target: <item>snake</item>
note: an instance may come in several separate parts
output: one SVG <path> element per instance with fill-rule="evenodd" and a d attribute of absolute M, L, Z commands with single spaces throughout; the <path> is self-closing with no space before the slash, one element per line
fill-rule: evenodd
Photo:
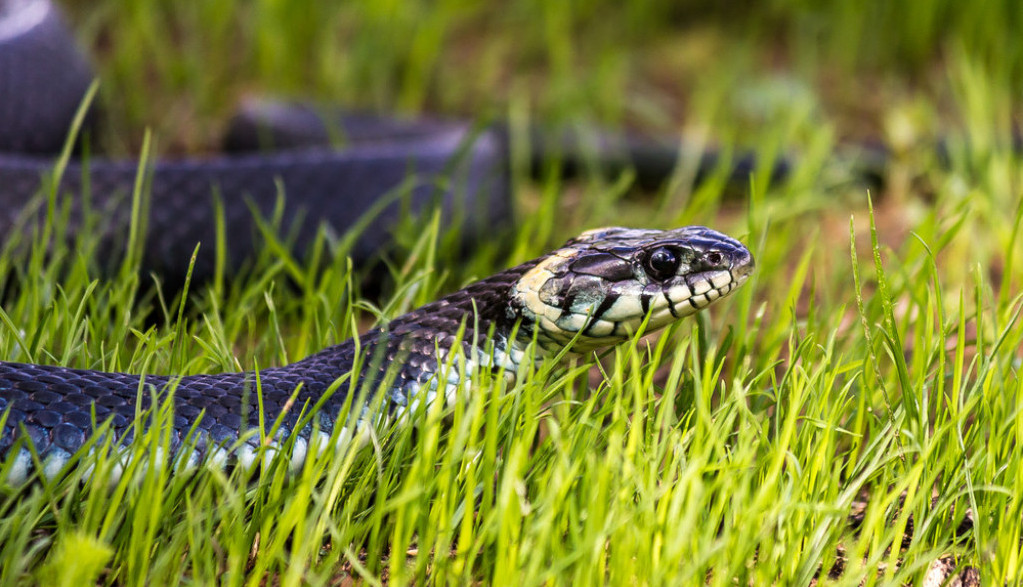
<path fill-rule="evenodd" d="M 0 443 L 0 456 L 9 461 L 6 476 L 11 483 L 25 480 L 39 461 L 44 475 L 55 476 L 100 427 L 122 444 L 135 437 L 136 413 L 153 407 L 153 398 L 170 396 L 173 406 L 169 448 L 177 455 L 183 446 L 191 446 L 185 461 L 193 464 L 207 459 L 248 465 L 259 448 L 260 430 L 278 443 L 294 432 L 293 463 L 303 461 L 314 429 L 326 439 L 347 422 L 338 416 L 361 389 L 370 389 L 384 414 L 396 421 L 406 421 L 415 411 L 436 401 L 455 402 L 474 374 L 487 368 L 513 381 L 522 363 L 568 353 L 583 354 L 620 343 L 642 330 L 652 332 L 708 306 L 732 293 L 748 279 L 756 265 L 749 249 L 737 240 L 701 225 L 668 230 L 638 229 L 617 227 L 589 230 L 548 254 L 485 278 L 354 338 L 287 365 L 254 371 L 176 376 L 119 373 L 0 361 L 0 418 L 4 419 Z M 315 405 L 315 421 L 306 421 L 299 416 Z M 351 439 L 347 428 L 332 438 Z M 459 368 L 447 368 L 457 356 Z"/>
<path fill-rule="evenodd" d="M 229 272 L 254 255 L 265 229 L 259 220 L 273 217 L 294 237 L 283 243 L 288 253 L 301 257 L 324 228 L 332 235 L 355 235 L 349 254 L 357 264 L 366 262 L 387 246 L 404 204 L 416 212 L 439 207 L 441 228 L 460 230 L 468 244 L 511 224 L 508 128 L 446 120 L 404 119 L 296 102 L 247 99 L 227 124 L 220 154 L 172 158 L 112 159 L 94 153 L 82 158 L 86 141 L 77 142 L 62 175 L 51 171 L 94 73 L 52 0 L 0 0 L 0 236 L 43 225 L 47 216 L 29 205 L 50 191 L 68 210 L 69 237 L 84 228 L 85 200 L 108 215 L 100 228 L 101 248 L 113 249 L 131 224 L 134 211 L 123 203 L 135 190 L 139 176 L 151 201 L 140 267 L 172 283 L 186 277 L 202 280 L 215 275 L 217 251 L 194 244 L 217 242 L 221 226 L 231 232 L 223 253 Z M 40 462 L 45 475 L 54 476 L 102 429 L 123 445 L 133 440 L 136 413 L 152 407 L 152 393 L 173 395 L 171 447 L 179 451 L 193 435 L 189 460 L 252 461 L 259 447 L 254 431 L 281 420 L 273 444 L 294 432 L 293 464 L 303 460 L 314 429 L 329 440 L 347 403 L 359 389 L 376 389 L 385 412 L 400 418 L 437 399 L 453 400 L 480 368 L 497 369 L 513 380 L 522 361 L 570 352 L 580 354 L 619 343 L 644 324 L 649 332 L 713 303 L 744 283 L 754 266 L 751 255 L 740 243 L 708 229 L 693 227 L 667 231 L 604 229 L 585 234 L 553 253 L 485 279 L 357 337 L 293 364 L 249 373 L 173 376 L 110 373 L 53 366 L 0 362 L 0 454 L 8 482 L 23 482 Z M 785 181 L 799 161 L 786 153 L 768 161 L 742 150 L 727 157 L 712 147 L 685 145 L 677 136 L 659 137 L 586 129 L 582 132 L 529 128 L 529 172 L 546 178 L 556 163 L 562 176 L 596 168 L 609 177 L 628 172 L 643 189 L 659 189 L 683 161 L 689 162 L 694 184 L 723 171 L 727 180 L 742 186 L 752 173 L 767 169 L 771 182 Z M 842 146 L 843 163 L 856 179 L 874 188 L 882 187 L 891 153 L 878 141 Z M 948 557 L 933 561 L 924 583 L 944 584 L 955 572 L 961 585 L 978 585 L 976 568 L 959 569 Z M 88 108 L 81 129 L 96 136 L 98 108 Z M 948 163 L 951 143 L 943 139 L 933 146 L 939 162 Z M 443 368 L 453 354 L 465 358 L 464 369 Z M 1023 134 L 1012 131 L 1012 150 L 1023 153 Z M 314 404 L 315 427 L 300 416 Z"/>
<path fill-rule="evenodd" d="M 387 246 L 402 211 L 439 210 L 440 229 L 475 243 L 512 224 L 507 133 L 501 126 L 432 119 L 402 119 L 359 112 L 323 111 L 300 104 L 248 100 L 228 125 L 221 154 L 114 160 L 90 151 L 88 141 L 67 136 L 95 73 L 52 0 L 0 0 L 0 186 L 0 235 L 30 235 L 49 221 L 55 205 L 67 224 L 66 238 L 98 233 L 100 257 L 119 246 L 136 221 L 143 225 L 139 268 L 172 283 L 184 276 L 200 280 L 216 273 L 218 262 L 235 269 L 253 257 L 266 230 L 283 233 L 282 250 L 297 257 L 326 234 L 355 240 L 346 252 L 358 266 Z M 295 433 L 295 461 L 300 461 L 314 428 L 327 437 L 335 432 L 343 406 L 366 388 L 383 398 L 383 411 L 400 419 L 441 397 L 450 401 L 478 369 L 498 369 L 511 376 L 525 357 L 588 352 L 624 340 L 646 320 L 651 331 L 730 294 L 753 270 L 752 256 L 740 242 L 701 226 L 668 231 L 614 228 L 586 233 L 553 253 L 487 278 L 348 341 L 291 364 L 252 372 L 190 375 L 128 374 L 9 362 L 0 363 L 0 455 L 9 461 L 6 478 L 21 481 L 41 465 L 43 474 L 53 476 L 102 429 L 120 446 L 135 438 L 137 415 L 168 396 L 173 406 L 171 448 L 175 454 L 194 439 L 190 460 L 221 454 L 244 464 L 256 452 L 258 435 L 245 433 L 279 421 L 274 442 Z M 82 135 L 96 134 L 99 110 L 90 104 L 78 113 Z M 675 155 L 655 158 L 661 174 L 674 165 Z M 140 187 L 148 200 L 140 206 L 124 205 Z M 465 358 L 464 369 L 442 369 L 454 355 Z M 63 173 L 54 172 L 56 157 L 67 146 Z M 100 227 L 88 225 L 97 210 L 103 213 Z M 645 144 L 626 141 L 629 151 L 643 151 Z M 315 407 L 315 423 L 301 417 Z"/>

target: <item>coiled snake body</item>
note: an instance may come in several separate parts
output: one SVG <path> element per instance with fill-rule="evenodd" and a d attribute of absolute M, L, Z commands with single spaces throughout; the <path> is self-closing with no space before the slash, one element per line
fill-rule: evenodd
<path fill-rule="evenodd" d="M 177 450 L 195 425 L 197 432 L 194 459 L 246 437 L 235 457 L 250 459 L 260 435 L 239 436 L 246 430 L 270 425 L 283 412 L 281 436 L 294 431 L 304 407 L 322 403 L 317 415 L 320 432 L 330 435 L 346 399 L 366 384 L 381 391 L 387 411 L 400 414 L 439 397 L 452 401 L 461 376 L 481 368 L 504 369 L 512 375 L 534 341 L 537 355 L 553 354 L 570 344 L 572 352 L 585 352 L 623 342 L 648 318 L 648 332 L 694 312 L 729 294 L 745 281 L 755 266 L 750 252 L 738 241 L 702 226 L 665 231 L 617 228 L 590 230 L 550 254 L 489 277 L 395 319 L 385 326 L 286 366 L 247 372 L 176 377 L 114 373 L 0 361 L 0 418 L 7 417 L 0 438 L 0 458 L 17 451 L 7 476 L 12 481 L 24 479 L 32 469 L 34 450 L 48 475 L 56 474 L 102 422 L 109 420 L 112 433 L 123 442 L 131 438 L 137 408 L 149 408 L 153 392 L 173 391 L 174 414 L 170 448 Z M 464 369 L 442 369 L 451 352 L 463 353 Z M 311 427 L 299 429 L 294 458 L 302 456 Z"/>

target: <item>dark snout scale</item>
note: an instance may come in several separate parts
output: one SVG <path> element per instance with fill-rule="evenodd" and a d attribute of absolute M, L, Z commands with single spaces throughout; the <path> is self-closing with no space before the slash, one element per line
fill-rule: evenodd
<path fill-rule="evenodd" d="M 489 277 L 395 319 L 380 328 L 286 366 L 247 372 L 178 376 L 114 373 L 0 361 L 0 414 L 7 413 L 0 439 L 0 457 L 14 460 L 7 477 L 15 482 L 28 476 L 33 465 L 28 443 L 41 459 L 47 475 L 56 474 L 93 432 L 97 423 L 109 422 L 109 430 L 120 442 L 130 439 L 137 408 L 148 409 L 152 396 L 173 392 L 173 427 L 170 448 L 177 453 L 193 426 L 197 431 L 189 462 L 230 457 L 245 465 L 253 459 L 260 435 L 247 433 L 240 449 L 228 456 L 224 447 L 234 445 L 245 431 L 271 425 L 283 412 L 283 425 L 271 442 L 286 438 L 298 424 L 303 409 L 321 403 L 315 419 L 323 439 L 332 434 L 348 395 L 366 385 L 384 395 L 384 410 L 399 421 L 409 410 L 442 397 L 454 402 L 461 378 L 483 368 L 502 369 L 513 375 L 524 357 L 552 355 L 571 343 L 571 352 L 582 353 L 623 342 L 649 317 L 646 330 L 653 331 L 705 307 L 732 292 L 747 279 L 755 265 L 750 253 L 739 241 L 704 227 L 688 227 L 667 231 L 613 227 L 588 231 L 547 255 Z M 292 463 L 303 460 L 313 428 L 308 424 L 297 432 Z M 465 370 L 441 369 L 453 352 L 465 357 Z M 464 324 L 469 330 L 458 343 L 457 334 Z M 535 355 L 526 351 L 536 341 Z M 260 424 L 260 399 L 264 418 Z"/>

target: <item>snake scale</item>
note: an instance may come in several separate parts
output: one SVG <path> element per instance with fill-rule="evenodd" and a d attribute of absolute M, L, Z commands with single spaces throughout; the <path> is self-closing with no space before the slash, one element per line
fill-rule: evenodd
<path fill-rule="evenodd" d="M 638 330 L 645 319 L 649 332 L 691 314 L 728 295 L 748 278 L 755 265 L 749 250 L 735 239 L 702 226 L 669 230 L 610 228 L 590 230 L 549 254 L 501 272 L 394 319 L 382 327 L 288 365 L 251 372 L 175 376 L 116 373 L 0 361 L 0 412 L 6 419 L 0 437 L 0 457 L 13 457 L 6 476 L 11 482 L 25 479 L 33 469 L 33 450 L 48 475 L 56 475 L 101 423 L 109 421 L 110 430 L 121 442 L 131 440 L 137 408 L 150 408 L 152 394 L 173 391 L 173 426 L 170 449 L 178 451 L 194 426 L 197 433 L 190 460 L 222 455 L 246 462 L 257 448 L 260 434 L 243 434 L 262 425 L 267 427 L 283 414 L 278 440 L 292 432 L 299 433 L 292 459 L 302 460 L 312 425 L 294 430 L 304 409 L 320 402 L 317 423 L 321 434 L 330 435 L 348 396 L 366 386 L 383 394 L 384 409 L 396 419 L 433 400 L 455 401 L 463 376 L 487 367 L 513 375 L 524 358 L 558 354 L 566 347 L 579 354 L 622 342 Z M 463 369 L 443 369 L 453 352 L 464 358 Z M 232 455 L 224 454 L 240 437 L 244 441 Z"/>

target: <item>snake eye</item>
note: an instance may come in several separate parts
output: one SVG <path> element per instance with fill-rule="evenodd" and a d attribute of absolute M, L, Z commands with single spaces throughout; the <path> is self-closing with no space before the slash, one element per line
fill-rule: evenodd
<path fill-rule="evenodd" d="M 672 250 L 665 247 L 661 247 L 652 251 L 647 258 L 645 264 L 645 269 L 650 276 L 657 280 L 663 280 L 674 275 L 679 266 L 680 262 L 678 255 Z"/>

